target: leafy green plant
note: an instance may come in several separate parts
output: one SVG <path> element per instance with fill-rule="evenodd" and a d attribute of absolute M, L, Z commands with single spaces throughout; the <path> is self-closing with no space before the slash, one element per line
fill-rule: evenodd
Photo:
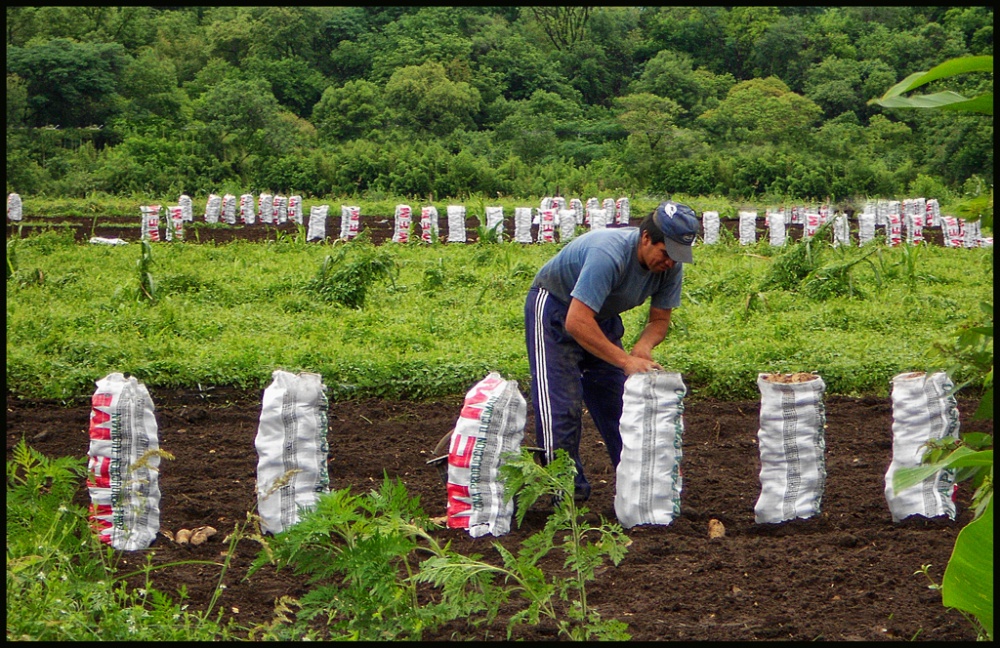
<path fill-rule="evenodd" d="M 804 279 L 818 267 L 821 246 L 827 239 L 833 224 L 832 220 L 820 226 L 813 237 L 804 237 L 791 245 L 784 251 L 773 259 L 770 267 L 761 284 L 761 289 L 795 290 Z"/>
<path fill-rule="evenodd" d="M 554 460 L 545 466 L 538 465 L 531 450 L 523 449 L 520 454 L 509 454 L 500 469 L 506 497 L 515 499 L 517 524 L 522 523 L 530 507 L 543 497 L 551 497 L 554 509 L 544 528 L 526 539 L 516 555 L 497 541 L 492 544 L 503 560 L 503 566 L 492 565 L 476 558 L 457 555 L 433 557 L 423 562 L 416 580 L 433 584 L 460 593 L 471 578 L 489 574 L 502 581 L 501 592 L 516 593 L 528 603 L 527 607 L 511 616 L 508 625 L 508 639 L 517 623 L 537 624 L 543 615 L 556 622 L 561 635 L 572 640 L 626 640 L 630 638 L 625 622 L 603 618 L 587 603 L 587 583 L 593 581 L 606 558 L 616 566 L 624 557 L 629 540 L 618 524 L 609 522 L 602 517 L 598 525 L 592 526 L 583 518 L 589 511 L 584 507 L 578 507 L 572 496 L 576 467 L 566 452 L 559 449 Z M 569 574 L 546 574 L 538 563 L 555 549 L 561 549 L 565 557 L 563 566 Z M 557 604 L 558 599 L 567 602 L 568 607 L 564 613 Z"/>
<path fill-rule="evenodd" d="M 381 280 L 393 282 L 397 269 L 392 257 L 386 252 L 370 245 L 352 243 L 344 246 L 334 255 L 327 255 L 315 277 L 306 283 L 305 289 L 317 295 L 325 301 L 339 303 L 349 308 L 363 309 L 368 292 L 372 285 Z M 350 251 L 355 251 L 354 255 L 348 258 Z"/>
<path fill-rule="evenodd" d="M 449 550 L 439 545 L 427 531 L 435 528 L 420 507 L 419 499 L 410 496 L 401 480 L 385 476 L 380 489 L 361 496 L 352 494 L 347 488 L 321 495 L 314 509 L 304 512 L 296 525 L 272 537 L 259 537 L 263 549 L 251 567 L 250 575 L 267 564 L 294 569 L 296 574 L 306 575 L 312 589 L 298 600 L 286 599 L 283 603 L 286 609 L 299 608 L 293 620 L 289 615 L 268 629 L 270 637 L 288 639 L 304 637 L 372 641 L 420 639 L 422 632 L 483 607 L 483 598 L 451 596 L 444 602 L 420 605 L 414 575 L 414 555 L 420 550 L 447 557 Z"/>

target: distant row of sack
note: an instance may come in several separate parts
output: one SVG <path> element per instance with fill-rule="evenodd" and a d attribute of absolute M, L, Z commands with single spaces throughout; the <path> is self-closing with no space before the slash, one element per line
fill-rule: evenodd
<path fill-rule="evenodd" d="M 885 223 L 880 223 L 878 214 L 868 211 L 857 214 L 857 242 L 860 247 L 875 239 L 877 226 L 883 226 L 886 236 L 886 242 L 890 247 L 904 243 L 912 245 L 924 243 L 924 227 L 942 227 L 944 246 L 949 247 L 992 247 L 993 237 L 982 237 L 980 221 L 971 221 L 946 215 L 938 217 L 936 224 L 926 220 L 919 212 L 910 214 L 890 212 L 885 214 Z M 789 212 L 768 212 L 765 216 L 765 225 L 769 231 L 769 243 L 773 246 L 784 246 L 787 240 L 787 225 L 797 221 L 803 225 L 803 238 L 814 237 L 818 229 L 832 218 L 833 243 L 835 247 L 852 244 L 851 225 L 847 215 L 840 213 L 825 217 L 822 211 L 804 212 L 799 219 L 789 218 Z M 741 245 L 756 244 L 758 211 L 740 211 L 738 231 Z M 718 212 L 709 211 L 702 214 L 704 244 L 714 244 L 719 242 L 720 221 Z"/>

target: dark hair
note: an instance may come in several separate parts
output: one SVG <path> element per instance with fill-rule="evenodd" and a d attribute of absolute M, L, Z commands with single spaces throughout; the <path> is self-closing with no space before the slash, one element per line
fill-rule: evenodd
<path fill-rule="evenodd" d="M 655 210 L 644 217 L 639 226 L 641 239 L 642 232 L 648 232 L 650 240 L 654 244 L 663 242 L 665 238 L 664 234 L 654 222 Z"/>

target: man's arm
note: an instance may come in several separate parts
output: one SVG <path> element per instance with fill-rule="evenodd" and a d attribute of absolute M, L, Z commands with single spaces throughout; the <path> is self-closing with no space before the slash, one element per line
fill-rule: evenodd
<path fill-rule="evenodd" d="M 663 368 L 650 358 L 627 353 L 609 340 L 600 328 L 595 317 L 596 313 L 582 302 L 573 297 L 568 310 L 565 325 L 566 331 L 586 350 L 599 358 L 623 369 L 626 375 L 654 370 Z M 650 325 L 646 326 L 639 343 L 647 337 Z M 669 311 L 667 311 L 667 325 L 669 325 Z M 667 328 L 664 326 L 663 336 Z M 656 342 L 662 340 L 662 335 Z M 651 340 L 653 334 L 649 333 Z"/>
<path fill-rule="evenodd" d="M 633 349 L 631 355 L 652 361 L 651 353 L 653 348 L 665 339 L 670 325 L 672 309 L 663 309 L 650 307 L 648 322 Z"/>

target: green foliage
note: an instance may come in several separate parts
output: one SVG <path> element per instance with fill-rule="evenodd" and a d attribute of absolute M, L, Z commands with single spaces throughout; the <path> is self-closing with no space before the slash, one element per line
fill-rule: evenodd
<path fill-rule="evenodd" d="M 304 285 L 305 290 L 316 295 L 325 301 L 338 303 L 349 308 L 360 309 L 364 307 L 367 295 L 372 285 L 381 280 L 393 281 L 397 268 L 391 256 L 386 252 L 369 244 L 353 242 L 340 248 L 336 255 L 327 255 L 315 277 Z"/>
<path fill-rule="evenodd" d="M 508 626 L 508 640 L 518 623 L 537 625 L 543 615 L 557 623 L 561 635 L 570 640 L 628 640 L 627 624 L 618 620 L 604 619 L 587 603 L 587 584 L 596 578 L 596 571 L 607 559 L 616 566 L 624 558 L 628 541 L 620 526 L 602 518 L 596 527 L 584 521 L 589 509 L 577 506 L 572 496 L 575 465 L 565 451 L 557 451 L 555 459 L 546 466 L 540 466 L 530 450 L 522 449 L 519 455 L 509 454 L 500 469 L 506 498 L 515 500 L 518 525 L 522 523 L 527 512 L 540 498 L 552 498 L 554 509 L 544 528 L 527 539 L 516 554 L 497 542 L 492 543 L 504 562 L 501 567 L 486 563 L 477 558 L 458 555 L 436 556 L 423 562 L 415 580 L 433 584 L 460 595 L 473 585 L 477 592 L 483 591 L 483 582 L 475 579 L 487 573 L 504 584 L 492 586 L 505 601 L 512 592 L 528 603 L 527 607 L 511 616 Z M 556 549 L 562 550 L 566 575 L 546 574 L 538 563 Z M 568 603 L 565 611 L 557 604 L 557 599 Z"/>
<path fill-rule="evenodd" d="M 286 600 L 285 605 L 299 608 L 295 619 L 270 627 L 271 638 L 288 640 L 306 637 L 324 640 L 341 639 L 368 641 L 420 640 L 423 632 L 475 611 L 485 603 L 482 599 L 454 597 L 424 605 L 418 601 L 416 579 L 412 579 L 414 556 L 421 550 L 440 556 L 450 556 L 450 550 L 437 544 L 427 531 L 435 528 L 420 507 L 419 498 L 410 497 L 400 479 L 391 480 L 386 474 L 379 490 L 358 496 L 345 489 L 321 495 L 314 509 L 304 513 L 296 525 L 273 537 L 258 539 L 265 546 L 252 566 L 250 573 L 271 562 L 278 568 L 293 568 L 296 574 L 308 576 L 309 592 L 296 601 Z"/>
<path fill-rule="evenodd" d="M 7 610 L 7 639 L 18 641 L 169 641 L 226 640 L 232 638 L 232 628 L 204 613 L 188 610 L 186 604 L 176 603 L 146 583 L 143 589 L 130 589 L 117 573 L 117 558 L 111 549 L 102 546 L 89 526 L 86 510 L 70 503 L 86 475 L 85 459 L 74 457 L 49 458 L 29 447 L 22 438 L 14 447 L 6 464 Z"/>

